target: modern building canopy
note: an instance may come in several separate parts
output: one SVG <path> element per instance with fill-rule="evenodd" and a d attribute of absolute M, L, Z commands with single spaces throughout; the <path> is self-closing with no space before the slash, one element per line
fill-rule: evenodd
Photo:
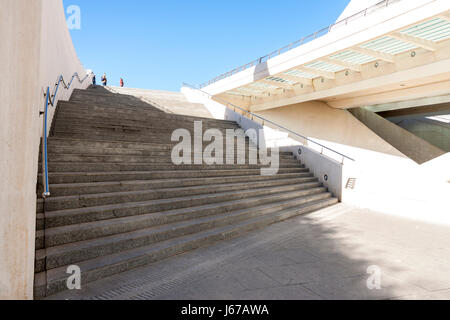
<path fill-rule="evenodd" d="M 444 95 L 450 85 L 450 2 L 441 0 L 425 1 L 386 0 L 378 3 L 336 23 L 329 27 L 260 59 L 225 74 L 203 85 L 203 90 L 215 96 L 247 108 L 255 112 L 313 100 L 324 101 L 333 107 L 344 109 L 400 101 L 406 98 L 416 98 Z"/>

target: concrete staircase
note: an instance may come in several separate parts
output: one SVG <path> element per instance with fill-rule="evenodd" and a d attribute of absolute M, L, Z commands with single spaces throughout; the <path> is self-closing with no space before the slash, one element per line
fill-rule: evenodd
<path fill-rule="evenodd" d="M 111 93 L 98 86 L 87 90 L 75 90 L 69 102 L 59 102 L 49 140 L 49 175 L 52 197 L 44 200 L 38 197 L 35 275 L 35 298 L 41 298 L 67 289 L 67 266 L 76 265 L 81 268 L 83 284 L 135 268 L 221 240 L 225 240 L 270 224 L 336 204 L 337 201 L 315 177 L 289 153 L 280 154 L 280 169 L 277 176 L 264 176 L 260 174 L 261 165 L 187 165 L 175 166 L 171 160 L 171 151 L 174 143 L 170 141 L 172 130 L 184 128 L 192 131 L 194 120 L 203 120 L 203 129 L 216 128 L 222 130 L 239 127 L 235 122 L 197 118 L 183 115 L 167 114 L 135 97 Z M 246 148 L 256 148 L 247 139 Z M 39 185 L 43 177 L 39 173 Z M 43 193 L 38 187 L 38 195 Z"/>

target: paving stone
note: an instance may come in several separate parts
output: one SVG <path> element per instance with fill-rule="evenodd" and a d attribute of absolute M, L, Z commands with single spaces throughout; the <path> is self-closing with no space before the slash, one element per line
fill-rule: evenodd
<path fill-rule="evenodd" d="M 328 221 L 323 214 L 327 209 L 270 226 L 262 232 L 252 232 L 240 237 L 218 243 L 138 269 L 85 285 L 80 292 L 67 292 L 50 298 L 62 298 L 87 299 L 97 297 L 116 299 L 194 299 L 198 300 L 219 299 L 239 300 L 268 299 L 326 299 L 373 300 L 396 299 L 400 300 L 439 299 L 450 300 L 450 275 L 446 257 L 439 258 L 439 253 L 446 253 L 445 247 L 450 247 L 449 227 L 424 224 L 404 219 L 394 219 L 383 214 L 355 208 L 340 206 L 344 213 Z M 381 290 L 368 290 L 367 283 L 369 276 L 366 269 L 371 266 L 379 266 L 381 271 Z M 151 279 L 164 279 L 168 284 L 162 290 L 157 282 Z M 394 224 L 385 230 L 379 226 Z M 141 287 L 133 286 L 137 281 Z M 125 293 L 115 293 L 125 289 Z M 314 241 L 316 236 L 321 241 Z M 289 264 L 285 259 L 287 255 Z"/>
<path fill-rule="evenodd" d="M 409 294 L 424 294 L 426 291 L 413 285 L 399 281 L 386 275 L 381 276 L 381 289 L 368 289 L 367 282 L 369 275 L 356 277 L 322 281 L 304 284 L 305 287 L 327 300 L 383 300 L 390 299 L 397 296 L 401 296 Z"/>
<path fill-rule="evenodd" d="M 322 300 L 322 298 L 316 294 L 310 291 L 304 287 L 300 285 L 289 285 L 291 286 L 286 286 L 270 288 L 253 290 L 247 290 L 240 292 L 236 292 L 234 295 L 234 299 L 245 300 L 284 300 L 288 299 L 293 300 Z"/>

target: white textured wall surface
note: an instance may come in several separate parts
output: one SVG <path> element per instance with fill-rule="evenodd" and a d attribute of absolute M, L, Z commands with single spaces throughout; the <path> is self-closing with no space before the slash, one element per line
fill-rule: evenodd
<path fill-rule="evenodd" d="M 344 168 L 343 164 L 330 158 L 331 157 L 324 156 L 319 152 L 309 147 L 302 145 L 297 145 L 293 146 L 283 147 L 279 151 L 288 151 L 293 153 L 295 157 L 311 171 L 328 190 L 330 192 L 341 201 L 343 201 L 343 191 L 345 182 L 343 176 Z"/>
<path fill-rule="evenodd" d="M 343 186 L 343 166 L 341 157 L 331 154 L 324 156 L 312 147 L 318 148 L 318 146 L 299 145 L 299 139 L 294 139 L 287 133 L 279 128 L 273 128 L 266 125 L 262 125 L 261 121 L 254 121 L 232 110 L 217 102 L 210 99 L 208 95 L 196 90 L 183 86 L 182 91 L 186 96 L 189 101 L 204 104 L 216 119 L 236 121 L 245 131 L 251 129 L 264 130 L 264 141 L 257 141 L 248 137 L 261 148 L 271 148 L 278 147 L 281 152 L 285 151 L 292 152 L 301 163 L 306 165 L 321 182 L 340 200 L 342 200 Z M 301 139 L 302 143 L 307 144 L 305 139 Z M 302 151 L 301 155 L 297 155 L 300 148 Z M 328 181 L 324 179 L 325 175 L 328 175 Z"/>
<path fill-rule="evenodd" d="M 86 73 L 76 55 L 66 23 L 62 0 L 2 0 L 0 14 L 0 38 L 2 42 L 0 49 L 0 74 L 3 80 L 0 90 L 0 118 L 2 122 L 0 130 L 0 299 L 33 299 L 33 293 L 36 207 L 36 189 L 39 147 L 42 128 L 42 119 L 38 112 L 43 109 L 44 99 L 42 93 L 47 86 L 52 87 L 60 73 L 68 80 L 77 71 L 82 78 Z M 71 92 L 60 91 L 58 99 L 67 99 Z M 73 88 L 79 86 L 75 80 Z M 55 111 L 51 108 L 51 117 Z"/>
<path fill-rule="evenodd" d="M 343 181 L 342 198 L 343 202 L 360 207 L 390 214 L 438 224 L 450 225 L 450 214 L 448 210 L 450 203 L 446 195 L 450 194 L 450 164 L 449 153 L 424 164 L 419 165 L 394 148 L 351 115 L 348 111 L 334 109 L 321 102 L 311 102 L 260 112 L 261 115 L 305 136 L 325 145 L 356 160 L 356 162 L 346 160 L 343 169 Z M 349 178 L 356 178 L 356 189 L 345 189 L 345 184 Z M 331 152 L 325 152 L 326 155 L 340 161 Z M 309 144 L 310 148 L 317 148 Z"/>
<path fill-rule="evenodd" d="M 450 225 L 449 201 L 450 187 L 450 153 L 421 165 L 415 163 L 385 141 L 360 122 L 347 111 L 332 108 L 321 102 L 308 102 L 257 113 L 261 116 L 352 158 L 357 161 L 344 160 L 344 166 L 340 165 L 343 158 L 325 149 L 322 157 L 312 150 L 320 152 L 322 148 L 291 135 L 289 139 L 278 139 L 278 146 L 288 145 L 290 150 L 295 151 L 299 142 L 306 145 L 307 154 L 300 158 L 323 182 L 323 175 L 328 173 L 330 180 L 326 185 L 345 203 L 389 214 L 437 224 Z M 217 119 L 226 119 L 230 112 L 222 105 L 208 98 L 208 96 L 192 89 L 184 88 L 182 90 L 190 100 L 205 104 Z M 279 132 L 272 130 L 273 136 L 265 126 L 266 142 L 279 137 Z M 355 189 L 345 189 L 348 178 L 356 178 Z M 243 127 L 249 126 L 247 119 L 240 122 Z"/>

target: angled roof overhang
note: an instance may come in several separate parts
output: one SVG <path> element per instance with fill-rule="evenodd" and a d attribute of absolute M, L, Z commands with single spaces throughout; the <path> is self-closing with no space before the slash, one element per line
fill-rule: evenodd
<path fill-rule="evenodd" d="M 234 103 L 238 103 L 254 112 L 314 100 L 323 101 L 336 108 L 347 108 L 399 101 L 406 98 L 410 99 L 450 93 L 450 0 L 393 0 L 379 2 L 376 6 L 329 27 L 324 35 L 288 51 L 272 57 L 270 56 L 226 74 L 210 82 L 202 89 L 209 93 Z"/>

